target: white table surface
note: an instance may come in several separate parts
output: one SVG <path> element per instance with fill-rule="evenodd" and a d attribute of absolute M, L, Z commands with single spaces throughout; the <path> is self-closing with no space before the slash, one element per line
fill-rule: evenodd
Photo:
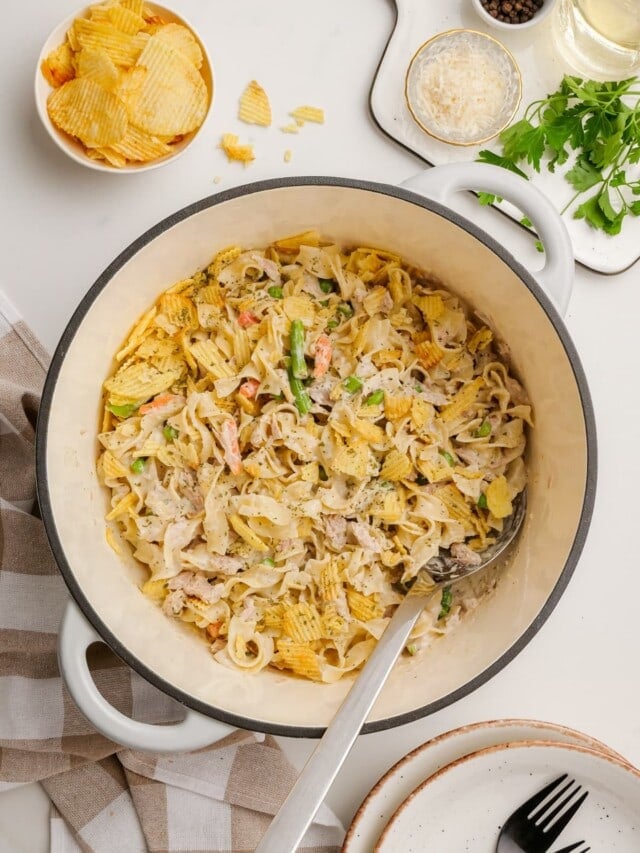
<path fill-rule="evenodd" d="M 398 183 L 421 168 L 421 163 L 381 134 L 369 116 L 367 100 L 370 83 L 395 17 L 390 0 L 326 0 L 314 4 L 291 0 L 175 0 L 175 7 L 195 25 L 209 46 L 217 82 L 215 103 L 207 125 L 188 152 L 177 162 L 146 174 L 126 176 L 97 174 L 68 160 L 47 137 L 36 114 L 32 95 L 35 64 L 42 43 L 55 24 L 75 10 L 75 0 L 23 0 L 3 5 L 3 50 L 0 56 L 2 146 L 0 150 L 2 240 L 0 285 L 47 347 L 52 350 L 78 301 L 101 271 L 132 240 L 164 216 L 219 189 L 275 176 L 322 174 Z M 347 824 L 374 781 L 411 748 L 439 733 L 465 723 L 491 718 L 522 717 L 550 720 L 589 732 L 640 765 L 640 617 L 640 568 L 635 544 L 640 403 L 638 397 L 638 317 L 640 313 L 640 266 L 608 279 L 578 267 L 567 322 L 583 361 L 593 397 L 599 433 L 599 483 L 595 514 L 586 547 L 569 587 L 541 631 L 508 667 L 471 695 L 425 719 L 388 732 L 360 737 L 329 797 L 329 803 Z M 48 803 L 39 786 L 31 785 L 0 794 L 0 849 L 5 853 L 39 853 L 48 849 Z M 542 264 L 527 235 L 495 211 L 480 208 L 470 197 L 460 201 L 465 214 L 502 240 L 532 270 Z M 236 120 L 237 99 L 246 82 L 257 78 L 271 96 L 276 126 L 267 129 L 243 125 Z M 257 159 L 249 168 L 229 162 L 216 147 L 221 133 L 231 131 L 255 142 Z M 298 136 L 280 133 L 288 111 L 302 102 L 326 107 L 325 126 L 306 125 Z M 313 747 L 313 741 L 280 740 L 294 764 L 301 766 Z M 293 160 L 285 165 L 282 152 L 292 149 Z"/>

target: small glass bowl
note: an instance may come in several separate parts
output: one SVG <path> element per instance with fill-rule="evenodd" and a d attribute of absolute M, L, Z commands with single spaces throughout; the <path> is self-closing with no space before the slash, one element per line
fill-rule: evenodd
<path fill-rule="evenodd" d="M 469 29 L 455 29 L 438 34 L 423 44 L 413 56 L 407 72 L 405 84 L 405 95 L 407 106 L 414 120 L 426 133 L 440 141 L 461 146 L 470 146 L 484 143 L 499 134 L 512 120 L 520 103 L 522 88 L 520 70 L 512 54 L 496 39 L 484 33 Z M 444 54 L 468 56 L 470 47 L 479 48 L 495 67 L 502 93 L 502 102 L 498 111 L 483 125 L 473 130 L 448 130 L 438 121 L 437 106 L 432 109 L 425 99 L 422 86 L 422 75 L 435 58 Z M 482 95 L 477 91 L 476 98 Z"/>

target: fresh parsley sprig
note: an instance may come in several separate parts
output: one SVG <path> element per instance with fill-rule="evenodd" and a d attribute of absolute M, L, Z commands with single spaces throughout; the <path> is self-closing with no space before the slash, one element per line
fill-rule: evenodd
<path fill-rule="evenodd" d="M 527 174 L 517 165 L 525 161 L 538 173 L 546 154 L 546 168 L 551 172 L 566 163 L 572 150 L 577 152 L 575 163 L 563 176 L 576 191 L 561 213 L 571 208 L 583 193 L 595 188 L 595 192 L 575 207 L 573 216 L 611 235 L 619 234 L 626 215 L 640 216 L 640 189 L 640 180 L 627 178 L 627 167 L 640 162 L 640 80 L 636 77 L 616 82 L 598 82 L 565 75 L 557 91 L 528 105 L 523 118 L 506 129 L 499 137 L 502 147 L 500 155 L 487 149 L 479 152 L 478 160 L 506 168 L 526 178 Z M 494 203 L 496 197 L 482 192 L 479 197 L 482 204 Z"/>

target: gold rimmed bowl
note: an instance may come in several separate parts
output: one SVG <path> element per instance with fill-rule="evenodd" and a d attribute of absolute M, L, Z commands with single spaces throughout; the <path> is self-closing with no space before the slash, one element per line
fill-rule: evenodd
<path fill-rule="evenodd" d="M 484 33 L 469 29 L 455 29 L 438 34 L 421 45 L 412 58 L 406 75 L 405 94 L 407 106 L 413 118 L 423 131 L 439 141 L 460 146 L 470 146 L 483 143 L 495 137 L 512 121 L 520 102 L 522 88 L 520 70 L 512 54 L 496 39 Z"/>

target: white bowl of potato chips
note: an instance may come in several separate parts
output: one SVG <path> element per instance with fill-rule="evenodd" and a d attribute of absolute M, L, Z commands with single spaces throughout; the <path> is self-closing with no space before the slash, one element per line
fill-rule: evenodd
<path fill-rule="evenodd" d="M 75 161 L 96 170 L 111 172 L 139 172 L 165 164 L 185 151 L 204 124 L 213 100 L 213 74 L 206 48 L 191 26 L 181 17 L 165 7 L 136 0 L 107 0 L 81 9 L 57 26 L 44 43 L 36 71 L 35 90 L 37 110 L 46 130 L 57 145 Z"/>

